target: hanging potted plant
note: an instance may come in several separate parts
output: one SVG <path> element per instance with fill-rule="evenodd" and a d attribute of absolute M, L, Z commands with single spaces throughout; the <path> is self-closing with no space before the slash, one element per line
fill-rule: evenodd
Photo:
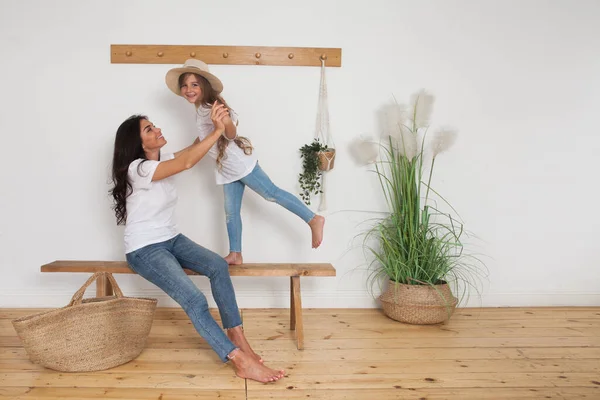
<path fill-rule="evenodd" d="M 335 145 L 330 131 L 326 81 L 325 72 L 325 59 L 321 57 L 321 62 L 319 94 L 314 140 L 309 144 L 307 144 L 300 148 L 303 172 L 299 174 L 299 181 L 301 189 L 300 195 L 305 204 L 310 205 L 312 195 L 321 194 L 319 209 L 321 211 L 326 209 L 325 177 L 324 173 L 333 169 L 336 155 Z"/>
<path fill-rule="evenodd" d="M 436 195 L 440 203 L 446 203 L 453 212 L 455 210 L 430 185 L 437 156 L 452 145 L 456 136 L 454 131 L 446 129 L 438 130 L 431 141 L 427 157 L 431 156 L 431 161 L 425 162 L 424 144 L 434 97 L 421 91 L 413 99 L 412 105 L 408 109 L 396 104 L 388 106 L 385 113 L 386 143 L 381 146 L 383 156 L 375 164 L 375 170 L 388 206 L 387 215 L 376 222 L 375 226 L 367 233 L 365 244 L 373 269 L 372 278 L 384 278 L 387 282 L 387 288 L 379 297 L 384 313 L 392 319 L 411 324 L 432 324 L 444 322 L 451 317 L 459 301 L 466 293 L 467 288 L 474 287 L 474 280 L 480 276 L 481 261 L 464 251 L 462 241 L 464 234 L 463 225 L 452 213 L 439 210 L 429 196 Z"/>
<path fill-rule="evenodd" d="M 307 144 L 300 148 L 303 172 L 299 174 L 298 180 L 300 184 L 301 191 L 300 195 L 305 204 L 310 205 L 312 195 L 322 193 L 321 181 L 323 169 L 322 168 L 322 158 L 325 158 L 321 154 L 328 151 L 327 147 L 320 142 L 319 139 L 314 139 L 312 143 Z M 331 162 L 329 166 L 333 167 L 333 162 Z M 326 163 L 323 167 L 327 167 Z"/>

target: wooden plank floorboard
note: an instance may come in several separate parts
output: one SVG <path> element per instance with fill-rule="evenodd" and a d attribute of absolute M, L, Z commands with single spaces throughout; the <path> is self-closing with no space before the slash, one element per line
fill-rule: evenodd
<path fill-rule="evenodd" d="M 288 389 L 283 394 L 280 390 L 249 391 L 248 400 L 286 399 L 293 400 L 374 400 L 446 400 L 450 399 L 463 400 L 523 400 L 558 399 L 562 400 L 581 399 L 594 400 L 600 397 L 600 389 L 596 390 L 588 388 L 496 388 L 462 388 L 458 389 L 434 388 L 418 389 L 399 386 L 393 389 L 311 390 Z"/>
<path fill-rule="evenodd" d="M 226 400 L 246 400 L 246 389 L 234 390 L 215 390 L 183 389 L 148 388 L 110 388 L 52 387 L 0 387 L 0 399 L 23 400 L 51 400 L 55 399 L 68 400 L 91 400 L 104 399 L 127 400 L 215 400 L 213 399 Z"/>
<path fill-rule="evenodd" d="M 290 330 L 289 309 L 242 309 L 245 330 L 251 344 L 270 366 L 286 369 L 286 377 L 278 383 L 265 385 L 237 378 L 231 366 L 223 363 L 196 332 L 185 313 L 178 308 L 162 308 L 157 310 L 146 348 L 136 360 L 110 370 L 91 373 L 63 373 L 49 370 L 30 362 L 11 324 L 11 319 L 45 310 L 41 309 L 0 309 L 0 399 L 50 399 L 87 400 L 104 398 L 129 400 L 247 399 L 456 399 L 600 399 L 600 307 L 554 307 L 550 308 L 485 308 L 459 309 L 447 324 L 428 326 L 405 325 L 389 319 L 376 309 L 304 309 L 305 351 L 297 350 Z M 218 313 L 212 309 L 213 316 L 218 320 Z"/>

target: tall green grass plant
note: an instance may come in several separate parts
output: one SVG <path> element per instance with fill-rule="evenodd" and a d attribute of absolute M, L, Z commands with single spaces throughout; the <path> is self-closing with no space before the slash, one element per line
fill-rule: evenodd
<path fill-rule="evenodd" d="M 461 300 L 471 287 L 475 288 L 485 265 L 475 256 L 466 252 L 463 243 L 466 233 L 456 211 L 431 185 L 435 165 L 439 154 L 450 148 L 456 137 L 456 132 L 448 129 L 441 129 L 434 133 L 432 140 L 425 146 L 434 97 L 423 91 L 415 95 L 409 107 L 393 104 L 384 109 L 386 137 L 381 143 L 380 158 L 374 165 L 389 212 L 387 216 L 377 221 L 374 227 L 368 231 L 364 244 L 371 262 L 373 282 L 386 278 L 394 282 L 411 285 L 426 285 L 433 286 L 446 283 L 450 284 L 455 295 Z M 444 203 L 449 211 L 443 211 L 435 206 L 439 203 Z"/>

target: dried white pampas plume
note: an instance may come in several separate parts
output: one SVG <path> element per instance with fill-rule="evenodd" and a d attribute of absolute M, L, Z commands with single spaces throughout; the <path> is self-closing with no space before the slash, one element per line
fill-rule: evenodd
<path fill-rule="evenodd" d="M 418 148 L 417 135 L 412 132 L 406 128 L 402 128 L 399 136 L 396 140 L 398 150 L 400 154 L 406 156 L 410 161 L 416 156 L 419 151 Z"/>
<path fill-rule="evenodd" d="M 447 150 L 455 143 L 457 136 L 457 131 L 453 129 L 449 128 L 441 128 L 435 132 L 430 144 L 432 152 L 434 158 L 441 153 Z"/>
<path fill-rule="evenodd" d="M 381 124 L 385 135 L 398 138 L 401 130 L 405 123 L 407 114 L 405 105 L 400 104 L 393 102 L 395 103 L 388 103 L 381 108 L 379 114 Z"/>
<path fill-rule="evenodd" d="M 429 93 L 424 90 L 420 90 L 420 91 L 412 95 L 411 102 L 411 113 L 410 118 L 415 121 L 416 129 L 429 126 L 435 98 L 432 94 Z"/>
<path fill-rule="evenodd" d="M 405 105 L 394 103 L 390 103 L 383 106 L 380 112 L 381 123 L 384 129 L 384 133 L 392 138 L 399 152 L 411 160 L 415 157 L 418 152 L 418 147 L 417 143 L 416 132 L 414 133 L 406 126 L 407 116 L 407 110 Z"/>
<path fill-rule="evenodd" d="M 376 161 L 379 154 L 379 146 L 371 137 L 366 138 L 361 135 L 360 137 L 354 139 L 350 144 L 350 154 L 359 165 L 364 165 L 372 163 Z"/>

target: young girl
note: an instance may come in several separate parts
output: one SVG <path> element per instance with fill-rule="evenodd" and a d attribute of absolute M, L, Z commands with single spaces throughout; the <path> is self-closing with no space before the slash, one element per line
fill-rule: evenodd
<path fill-rule="evenodd" d="M 237 135 L 238 120 L 236 113 L 231 110 L 220 94 L 224 86 L 217 77 L 209 72 L 208 67 L 204 62 L 189 58 L 181 68 L 170 69 L 166 76 L 166 83 L 170 90 L 195 105 L 198 140 L 202 140 L 215 129 L 210 117 L 211 107 L 215 104 L 223 104 L 229 113 L 224 117 L 225 131 L 208 153 L 216 160 L 216 183 L 223 186 L 227 229 L 231 251 L 225 258 L 229 264 L 242 264 L 243 260 L 241 251 L 242 223 L 240 212 L 243 193 L 246 185 L 267 200 L 277 203 L 298 216 L 308 224 L 312 233 L 312 248 L 318 248 L 322 241 L 325 218 L 315 214 L 296 197 L 274 185 L 267 175 L 260 167 L 256 158 L 252 153 L 253 147 L 248 139 Z"/>

